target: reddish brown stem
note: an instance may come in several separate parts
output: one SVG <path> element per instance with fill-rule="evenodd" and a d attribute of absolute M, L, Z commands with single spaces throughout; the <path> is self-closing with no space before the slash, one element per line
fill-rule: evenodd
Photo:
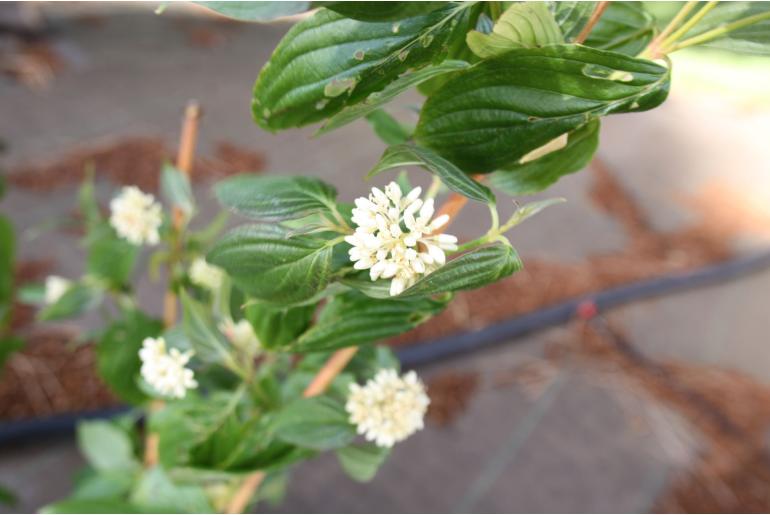
<path fill-rule="evenodd" d="M 584 43 L 610 3 L 609 1 L 603 1 L 598 3 L 586 24 L 575 39 L 575 43 L 583 44 Z"/>

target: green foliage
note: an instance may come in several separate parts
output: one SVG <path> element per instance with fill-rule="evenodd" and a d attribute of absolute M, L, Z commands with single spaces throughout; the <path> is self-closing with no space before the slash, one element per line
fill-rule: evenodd
<path fill-rule="evenodd" d="M 585 42 L 587 46 L 609 50 L 632 56 L 639 55 L 652 39 L 655 34 L 655 18 L 645 10 L 643 4 L 638 2 L 612 1 L 609 5 Z"/>
<path fill-rule="evenodd" d="M 322 120 L 382 89 L 406 70 L 420 68 L 437 58 L 436 49 L 443 46 L 452 30 L 452 21 L 461 15 L 466 6 L 449 5 L 430 13 L 411 17 L 395 22 L 364 22 L 351 19 L 327 9 L 321 9 L 309 18 L 298 23 L 286 34 L 261 72 L 254 87 L 253 116 L 264 129 L 275 130 L 302 126 Z"/>
<path fill-rule="evenodd" d="M 450 261 L 436 271 L 419 279 L 416 283 L 398 296 L 401 298 L 426 296 L 451 291 L 474 289 L 497 281 L 521 269 L 523 265 L 518 255 L 510 245 L 502 243 L 494 243 L 487 246 L 476 248 Z"/>
<path fill-rule="evenodd" d="M 138 385 L 137 380 L 141 367 L 141 363 L 138 353 L 145 338 L 158 336 L 162 330 L 162 323 L 138 311 L 128 311 L 122 319 L 111 324 L 98 341 L 96 349 L 98 371 L 113 393 L 123 400 L 132 404 L 139 404 L 147 400 L 147 396 Z"/>
<path fill-rule="evenodd" d="M 513 164 L 524 155 L 564 133 L 578 128 L 594 117 L 615 113 L 647 110 L 659 105 L 668 94 L 670 70 L 652 62 L 580 46 L 556 45 L 537 49 L 515 49 L 497 58 L 484 61 L 466 71 L 457 74 L 425 102 L 415 134 L 417 142 L 432 149 L 467 172 L 487 172 Z M 529 73 L 518 73 L 525 68 Z"/>
<path fill-rule="evenodd" d="M 389 102 L 402 93 L 415 86 L 440 77 L 446 77 L 455 72 L 470 67 L 468 62 L 457 60 L 445 60 L 439 64 L 404 74 L 386 86 L 383 90 L 371 94 L 362 102 L 346 107 L 325 122 L 316 134 L 321 135 L 348 124 L 362 117 L 372 115 L 382 106 Z"/>
<path fill-rule="evenodd" d="M 353 345 L 361 345 L 403 333 L 419 325 L 439 312 L 446 306 L 446 300 L 436 300 L 420 298 L 404 300 L 376 300 L 353 292 L 336 296 L 324 306 L 315 325 L 299 337 L 290 349 L 295 352 L 311 352 L 326 351 Z"/>
<path fill-rule="evenodd" d="M 38 318 L 43 321 L 53 321 L 76 317 L 89 310 L 97 306 L 103 300 L 103 290 L 95 285 L 83 283 L 75 283 L 54 303 L 41 310 L 38 314 Z"/>
<path fill-rule="evenodd" d="M 368 1 L 345 1 L 341 2 L 325 2 L 325 7 L 351 19 L 370 22 L 385 21 L 394 21 L 427 13 L 432 11 L 446 4 L 448 2 L 430 1 L 422 1 L 418 2 L 404 1 L 373 2 Z"/>
<path fill-rule="evenodd" d="M 297 14 L 305 11 L 311 8 L 311 2 L 307 1 L 227 1 L 217 0 L 215 1 L 200 1 L 194 2 L 225 16 L 244 21 L 266 22 L 281 17 Z"/>
<path fill-rule="evenodd" d="M 131 504 L 138 507 L 143 511 L 159 513 L 169 512 L 176 513 L 210 513 L 214 511 L 208 500 L 204 491 L 200 486 L 175 484 L 161 468 L 155 467 L 143 472 L 136 486 L 131 494 Z"/>
<path fill-rule="evenodd" d="M 700 22 L 683 36 L 681 40 L 702 36 L 713 31 L 717 31 L 713 38 L 703 41 L 707 46 L 738 52 L 760 55 L 770 55 L 770 2 L 753 2 L 737 1 L 735 2 L 720 2 L 718 6 L 707 14 Z M 727 32 L 725 27 L 736 24 L 743 25 Z"/>
<path fill-rule="evenodd" d="M 119 471 L 125 473 L 130 473 L 138 469 L 140 465 L 134 455 L 133 444 L 125 431 L 113 423 L 104 421 L 88 421 L 79 423 L 77 431 L 78 444 L 82 453 L 93 468 L 98 471 Z"/>
<path fill-rule="evenodd" d="M 341 448 L 336 451 L 337 457 L 344 471 L 352 478 L 357 481 L 364 482 L 371 481 L 379 468 L 384 462 L 390 454 L 390 448 L 382 447 L 372 444 L 357 444 Z"/>
<path fill-rule="evenodd" d="M 88 231 L 85 241 L 87 249 L 86 269 L 89 274 L 105 280 L 110 287 L 119 290 L 125 289 L 129 283 L 136 263 L 140 248 L 119 237 L 108 223 L 98 223 Z"/>
<path fill-rule="evenodd" d="M 127 502 L 120 499 L 104 498 L 98 498 L 94 499 L 69 499 L 45 506 L 39 512 L 46 514 L 92 514 L 115 513 L 145 513 L 143 510 Z"/>
<path fill-rule="evenodd" d="M 319 293 L 329 284 L 331 273 L 332 251 L 333 245 L 327 240 L 313 236 L 289 236 L 288 230 L 279 226 L 247 225 L 235 229 L 221 238 L 207 256 L 208 261 L 226 270 L 238 287 L 248 294 L 264 302 L 285 305 L 303 303 Z"/>
<path fill-rule="evenodd" d="M 299 399 L 287 405 L 279 412 L 274 423 L 274 431 L 279 439 L 302 447 L 317 450 L 333 449 L 345 446 L 355 438 L 356 434 L 355 428 L 348 422 L 348 415 L 343 406 L 339 401 L 328 396 L 318 396 L 316 397 Z"/>
<path fill-rule="evenodd" d="M 558 25 L 545 3 L 519 3 L 510 6 L 495 24 L 492 32 L 487 34 L 476 30 L 470 31 L 467 36 L 467 43 L 471 50 L 478 56 L 485 59 L 499 56 L 514 48 L 530 48 L 562 43 L 564 39 Z"/>
<path fill-rule="evenodd" d="M 245 316 L 252 326 L 263 347 L 269 349 L 279 349 L 291 343 L 310 326 L 316 307 L 312 304 L 303 306 L 282 308 L 259 302 L 250 302 L 244 309 Z"/>
<path fill-rule="evenodd" d="M 600 124 L 598 120 L 593 120 L 583 126 L 569 133 L 566 145 L 562 148 L 550 152 L 534 160 L 509 166 L 505 169 L 492 173 L 488 179 L 491 186 L 513 196 L 533 194 L 544 190 L 565 175 L 583 169 L 590 161 L 598 146 Z"/>
<path fill-rule="evenodd" d="M 318 212 L 329 213 L 335 209 L 336 190 L 331 186 L 317 179 L 305 177 L 264 177 L 253 175 L 241 175 L 219 182 L 215 188 L 215 193 L 221 204 L 237 213 L 250 218 L 263 221 L 276 221 L 296 219 Z"/>
<path fill-rule="evenodd" d="M 389 145 L 396 145 L 404 143 L 411 137 L 413 131 L 413 127 L 407 127 L 398 121 L 382 109 L 376 109 L 365 116 L 376 135 L 384 142 Z"/>
<path fill-rule="evenodd" d="M 414 145 L 404 144 L 389 147 L 372 170 L 368 173 L 368 177 L 372 177 L 386 170 L 406 166 L 415 165 L 424 168 L 441 179 L 443 183 L 451 190 L 477 201 L 489 203 L 494 203 L 494 196 L 488 188 L 474 180 L 450 162 L 429 149 Z"/>
<path fill-rule="evenodd" d="M 180 298 L 183 309 L 183 329 L 197 358 L 208 363 L 217 363 L 232 364 L 230 353 L 228 349 L 229 345 L 225 338 L 217 328 L 211 313 L 206 309 L 186 291 L 181 291 Z"/>
<path fill-rule="evenodd" d="M 188 219 L 193 215 L 195 208 L 195 204 L 191 186 L 187 175 L 170 164 L 165 162 L 161 171 L 160 186 L 163 195 L 168 204 L 180 209 Z"/>
<path fill-rule="evenodd" d="M 595 9 L 598 2 L 577 0 L 579 1 L 552 1 L 548 2 L 549 6 L 553 13 L 556 21 L 566 42 L 573 42 L 585 26 Z"/>

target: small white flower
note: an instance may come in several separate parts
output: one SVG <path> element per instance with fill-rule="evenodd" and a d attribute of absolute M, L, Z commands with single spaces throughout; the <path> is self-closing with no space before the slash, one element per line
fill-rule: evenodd
<path fill-rule="evenodd" d="M 430 402 L 422 383 L 413 371 L 399 377 L 394 369 L 382 369 L 363 386 L 356 384 L 350 384 L 346 407 L 351 423 L 357 426 L 358 433 L 382 447 L 390 447 L 403 440 L 424 427 L 423 419 Z"/>
<path fill-rule="evenodd" d="M 162 222 L 162 209 L 160 204 L 156 202 L 153 195 L 144 193 L 135 186 L 123 187 L 120 194 L 111 200 L 110 205 L 111 212 L 110 223 L 119 236 L 136 245 L 146 244 L 153 245 L 159 243 L 159 234 L 158 230 Z"/>
<path fill-rule="evenodd" d="M 45 292 L 44 299 L 46 304 L 54 304 L 68 291 L 72 284 L 71 280 L 58 276 L 53 275 L 47 277 L 45 283 Z"/>
<path fill-rule="evenodd" d="M 139 352 L 139 356 L 142 362 L 141 375 L 145 381 L 162 396 L 181 399 L 185 397 L 187 390 L 197 388 L 198 384 L 194 377 L 193 371 L 185 366 L 192 356 L 192 352 L 181 352 L 175 348 L 167 350 L 165 340 L 161 338 L 144 338 L 142 348 Z"/>
<path fill-rule="evenodd" d="M 211 291 L 215 291 L 219 289 L 224 278 L 224 271 L 220 268 L 210 264 L 203 258 L 198 257 L 193 261 L 189 269 L 189 274 L 191 282 L 199 286 L 207 289 Z"/>
<path fill-rule="evenodd" d="M 236 323 L 231 318 L 227 318 L 219 324 L 219 329 L 225 336 L 235 347 L 244 351 L 250 355 L 255 355 L 262 346 L 254 331 L 250 323 L 244 319 L 240 320 Z"/>
<path fill-rule="evenodd" d="M 370 278 L 374 281 L 380 278 L 391 279 L 390 295 L 397 295 L 416 282 L 420 275 L 427 274 L 446 263 L 445 251 L 457 250 L 457 238 L 447 234 L 437 234 L 438 230 L 446 224 L 449 219 L 448 215 L 442 215 L 433 220 L 434 206 L 432 199 L 420 200 L 421 187 L 415 188 L 405 196 L 396 182 L 390 182 L 383 191 L 375 187 L 368 198 L 361 197 L 355 200 L 356 207 L 352 210 L 352 220 L 357 226 L 354 233 L 344 239 L 354 247 L 349 251 L 350 260 L 354 262 L 354 268 L 360 270 L 370 270 Z"/>

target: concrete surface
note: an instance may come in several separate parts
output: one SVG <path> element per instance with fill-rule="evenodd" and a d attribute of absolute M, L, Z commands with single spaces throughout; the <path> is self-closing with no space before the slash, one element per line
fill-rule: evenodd
<path fill-rule="evenodd" d="M 375 481 L 361 486 L 344 477 L 333 455 L 300 466 L 280 512 L 434 512 L 438 511 L 515 512 L 648 512 L 670 473 L 687 465 L 696 446 L 685 423 L 663 408 L 592 375 L 579 364 L 560 369 L 556 379 L 534 398 L 522 386 L 495 387 L 492 379 L 497 371 L 540 359 L 546 344 L 565 335 L 552 331 L 462 359 L 433 365 L 420 372 L 427 377 L 453 369 L 478 372 L 485 379 L 467 411 L 448 427 L 430 427 L 398 447 Z M 73 18 L 65 7 L 54 7 L 59 45 L 72 57 L 72 63 L 44 92 L 34 91 L 0 78 L 0 135 L 9 145 L 5 166 L 55 159 L 72 148 L 124 136 L 159 135 L 175 145 L 181 111 L 187 98 L 197 98 L 207 111 L 201 129 L 201 152 L 206 153 L 220 140 L 266 153 L 270 173 L 309 173 L 334 183 L 344 199 L 359 195 L 369 187 L 359 179 L 375 163 L 384 147 L 360 122 L 320 138 L 311 138 L 312 128 L 270 135 L 252 124 L 248 108 L 252 81 L 287 25 L 222 24 L 191 17 L 174 5 L 162 16 L 153 15 L 154 3 L 130 7 L 93 7 L 105 15 L 98 23 Z M 667 230 L 692 222 L 694 215 L 680 200 L 716 178 L 742 189 L 748 196 L 767 199 L 770 192 L 770 148 L 767 144 L 770 111 L 748 112 L 675 90 L 667 104 L 652 113 L 610 117 L 603 125 L 600 155 L 640 202 L 656 227 Z M 768 382 L 770 357 L 765 344 L 770 322 L 765 312 L 770 299 L 770 272 L 725 285 L 627 307 L 612 314 L 649 355 L 727 365 Z M 511 239 L 524 256 L 576 262 L 589 255 L 623 248 L 627 238 L 618 224 L 589 201 L 590 174 L 583 173 L 564 178 L 546 196 L 565 196 L 569 203 L 548 210 L 515 230 Z M 28 512 L 64 495 L 71 486 L 71 476 L 82 464 L 70 437 L 0 449 L 0 483 L 18 491 L 22 503 L 16 509 Z M 14 189 L 2 205 L 22 232 L 72 210 L 75 188 L 60 188 L 54 196 Z M 22 257 L 56 256 L 58 274 L 77 275 L 81 256 L 71 236 L 58 234 L 22 243 Z M 464 238 L 487 226 L 485 208 L 471 205 L 452 230 Z M 190 45 L 190 29 L 206 26 L 224 41 L 211 49 Z M 157 286 L 144 282 L 141 289 L 143 304 L 159 307 Z M 628 416 L 629 402 L 649 420 L 644 431 Z M 214 209 L 205 187 L 200 187 L 207 213 Z M 402 107 L 419 99 L 411 93 L 397 103 Z M 107 197 L 113 185 L 100 183 L 100 193 Z"/>

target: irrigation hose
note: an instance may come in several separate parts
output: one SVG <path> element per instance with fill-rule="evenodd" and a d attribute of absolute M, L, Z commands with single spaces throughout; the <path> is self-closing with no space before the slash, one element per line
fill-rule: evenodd
<path fill-rule="evenodd" d="M 736 258 L 726 262 L 686 272 L 671 274 L 632 283 L 583 296 L 486 327 L 480 330 L 451 336 L 424 343 L 411 345 L 397 350 L 396 354 L 405 368 L 416 367 L 504 343 L 547 328 L 565 324 L 574 319 L 586 305 L 598 313 L 633 302 L 719 284 L 770 269 L 770 249 L 747 256 Z"/>
<path fill-rule="evenodd" d="M 625 285 L 580 297 L 490 326 L 480 330 L 451 336 L 398 349 L 396 353 L 405 368 L 412 368 L 498 345 L 547 328 L 565 324 L 572 320 L 587 308 L 594 313 L 600 313 L 629 303 L 723 283 L 770 269 L 770 249 L 750 255 L 691 271 L 662 276 Z M 0 445 L 21 439 L 71 431 L 79 420 L 90 418 L 107 418 L 126 412 L 127 408 L 113 408 L 82 413 L 63 414 L 48 418 L 15 422 L 0 423 Z"/>

